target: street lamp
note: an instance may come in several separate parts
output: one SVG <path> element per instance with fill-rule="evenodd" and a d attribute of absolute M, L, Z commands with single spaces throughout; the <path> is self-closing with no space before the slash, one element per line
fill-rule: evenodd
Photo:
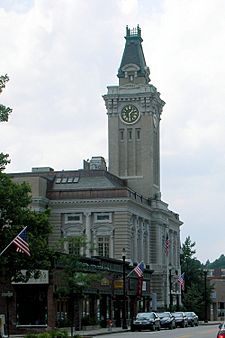
<path fill-rule="evenodd" d="M 128 327 L 127 328 L 126 311 L 126 280 L 125 267 L 126 251 L 124 247 L 122 251 L 123 268 L 123 300 L 122 317 L 122 329 L 127 329 Z"/>
<path fill-rule="evenodd" d="M 208 271 L 204 269 L 203 271 L 204 275 L 204 322 L 206 323 L 208 322 L 207 315 L 207 273 Z"/>

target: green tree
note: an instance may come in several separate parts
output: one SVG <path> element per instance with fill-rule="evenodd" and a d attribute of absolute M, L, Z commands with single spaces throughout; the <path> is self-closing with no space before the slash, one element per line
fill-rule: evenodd
<path fill-rule="evenodd" d="M 185 311 L 193 311 L 197 313 L 200 319 L 204 319 L 205 294 L 204 279 L 204 267 L 198 259 L 194 256 L 196 252 L 195 247 L 195 242 L 192 242 L 190 236 L 188 236 L 182 246 L 181 263 L 181 271 L 185 273 L 185 289 L 182 295 L 182 301 Z M 206 291 L 206 301 L 209 306 L 211 297 L 212 287 L 207 282 Z"/>
<path fill-rule="evenodd" d="M 12 109 L 1 104 L 0 105 L 0 120 L 1 122 L 5 122 L 8 121 L 9 114 L 12 112 Z M 4 87 L 5 89 L 5 83 L 9 81 L 9 77 L 7 75 L 7 74 L 3 76 L 0 76 L 0 94 L 2 91 Z"/>
<path fill-rule="evenodd" d="M 202 313 L 203 303 L 203 297 L 202 293 L 197 284 L 193 284 L 191 288 L 188 288 L 188 292 L 185 292 L 183 295 L 183 303 L 187 311 L 193 311 L 197 313 L 197 314 L 201 314 Z"/>
<path fill-rule="evenodd" d="M 185 285 L 186 289 L 189 287 L 191 287 L 193 283 L 198 283 L 200 278 L 200 272 L 202 268 L 202 266 L 201 262 L 197 260 L 195 256 L 196 250 L 194 249 L 195 245 L 195 242 L 192 242 L 190 236 L 188 236 L 182 246 L 182 251 L 180 259 L 181 259 L 181 269 L 185 274 Z"/>
<path fill-rule="evenodd" d="M 31 190 L 28 184 L 24 183 L 20 184 L 14 183 L 9 176 L 4 173 L 0 172 L 0 251 L 2 252 L 7 245 L 14 239 L 25 226 L 27 226 L 28 237 L 28 241 L 31 253 L 30 257 L 24 254 L 16 252 L 14 244 L 10 245 L 8 249 L 1 255 L 0 264 L 0 270 L 4 279 L 11 280 L 23 280 L 24 278 L 21 273 L 23 269 L 27 270 L 27 274 L 26 279 L 30 277 L 31 273 L 36 271 L 37 275 L 40 269 L 49 269 L 54 258 L 54 254 L 48 246 L 48 236 L 51 231 L 51 227 L 49 223 L 49 211 L 47 210 L 41 213 L 30 210 L 31 196 Z"/>
<path fill-rule="evenodd" d="M 0 172 L 2 172 L 5 168 L 8 163 L 10 163 L 10 160 L 8 159 L 9 155 L 7 154 L 0 153 Z"/>
<path fill-rule="evenodd" d="M 208 269 L 224 269 L 225 267 L 225 258 L 224 254 L 221 254 L 221 256 L 213 262 L 212 263 L 208 262 L 210 261 L 206 262 L 205 267 Z"/>
<path fill-rule="evenodd" d="M 0 105 L 0 122 L 4 122 L 8 121 L 9 114 L 12 112 L 12 109 L 1 104 Z M 9 155 L 7 154 L 0 153 L 0 171 L 4 170 L 6 165 L 11 161 L 8 159 Z M 8 78 L 7 74 L 3 76 L 0 76 L 0 95 L 6 83 L 7 82 L 9 81 L 9 76 Z"/>

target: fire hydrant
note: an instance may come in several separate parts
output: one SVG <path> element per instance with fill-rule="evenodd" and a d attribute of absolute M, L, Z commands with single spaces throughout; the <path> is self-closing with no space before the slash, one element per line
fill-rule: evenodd
<path fill-rule="evenodd" d="M 108 331 L 112 331 L 112 320 L 110 319 L 109 318 L 107 322 L 108 326 Z"/>

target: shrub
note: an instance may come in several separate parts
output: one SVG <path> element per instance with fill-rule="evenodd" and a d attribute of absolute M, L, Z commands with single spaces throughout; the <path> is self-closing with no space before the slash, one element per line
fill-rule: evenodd
<path fill-rule="evenodd" d="M 25 335 L 24 338 L 37 338 L 37 334 L 33 333 L 29 333 Z"/>
<path fill-rule="evenodd" d="M 52 330 L 45 332 L 34 334 L 36 333 L 30 333 L 24 336 L 24 338 L 68 338 L 68 334 L 67 331 L 63 330 L 56 329 Z"/>

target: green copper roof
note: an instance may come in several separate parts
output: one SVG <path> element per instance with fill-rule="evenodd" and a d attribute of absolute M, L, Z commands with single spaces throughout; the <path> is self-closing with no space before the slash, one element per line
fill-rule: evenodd
<path fill-rule="evenodd" d="M 125 71 L 126 66 L 131 65 L 136 65 L 138 70 L 137 71 L 137 76 L 140 77 L 145 77 L 147 83 L 150 81 L 149 76 L 149 68 L 147 67 L 142 47 L 142 45 L 141 30 L 139 26 L 136 26 L 138 27 L 131 30 L 127 25 L 126 30 L 126 37 L 125 35 L 126 42 L 121 62 L 118 72 L 118 76 L 119 78 L 123 78 L 126 76 Z"/>

